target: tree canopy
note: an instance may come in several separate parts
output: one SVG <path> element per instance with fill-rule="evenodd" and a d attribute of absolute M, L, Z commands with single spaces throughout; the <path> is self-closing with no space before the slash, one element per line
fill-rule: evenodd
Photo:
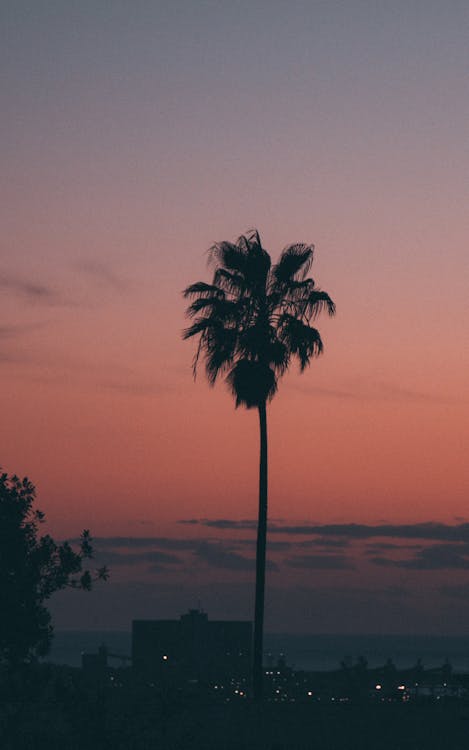
<path fill-rule="evenodd" d="M 45 604 L 54 593 L 67 587 L 90 590 L 95 581 L 107 579 L 108 573 L 106 567 L 92 571 L 84 567 L 86 561 L 93 557 L 92 540 L 88 529 L 82 532 L 78 550 L 74 550 L 68 542 L 56 542 L 49 534 L 39 535 L 39 527 L 45 520 L 44 513 L 34 507 L 36 489 L 29 479 L 3 473 L 0 477 L 0 600 L 2 604 L 0 620 L 0 663 L 18 663 L 48 653 L 53 632 L 50 614 Z"/>

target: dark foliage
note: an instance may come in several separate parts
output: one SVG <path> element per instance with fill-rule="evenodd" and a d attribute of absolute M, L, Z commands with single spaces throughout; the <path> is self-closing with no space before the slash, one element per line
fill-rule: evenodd
<path fill-rule="evenodd" d="M 82 531 L 80 549 L 76 552 L 68 542 L 57 543 L 50 535 L 39 536 L 39 528 L 45 519 L 44 514 L 33 507 L 35 499 L 35 486 L 26 478 L 21 479 L 2 473 L 0 477 L 0 598 L 2 604 L 0 622 L 0 664 L 17 664 L 47 654 L 53 633 L 50 614 L 45 604 L 53 593 L 67 587 L 90 590 L 94 581 L 108 578 L 106 567 L 92 572 L 83 568 L 85 560 L 92 558 L 93 552 L 89 530 Z"/>
<path fill-rule="evenodd" d="M 186 312 L 195 321 L 184 332 L 184 338 L 199 337 L 199 342 L 194 361 L 194 374 L 201 356 L 204 360 L 208 382 L 213 385 L 220 375 L 224 375 L 236 401 L 236 406 L 256 407 L 273 397 L 277 389 L 278 378 L 287 371 L 292 361 L 296 360 L 303 371 L 313 357 L 322 353 L 323 345 L 319 332 L 310 323 L 325 309 L 331 316 L 335 311 L 335 306 L 328 294 L 318 289 L 313 280 L 307 276 L 313 259 L 313 245 L 295 244 L 284 249 L 278 263 L 273 266 L 269 254 L 262 246 L 258 232 L 254 231 L 239 238 L 236 243 L 224 242 L 217 243 L 209 250 L 209 260 L 214 269 L 212 283 L 196 282 L 185 289 L 184 296 L 192 300 Z"/>

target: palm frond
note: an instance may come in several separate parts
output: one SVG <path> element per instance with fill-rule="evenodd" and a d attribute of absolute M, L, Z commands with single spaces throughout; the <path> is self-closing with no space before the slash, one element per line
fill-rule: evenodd
<path fill-rule="evenodd" d="M 278 374 L 283 374 L 288 367 L 289 359 L 289 353 L 287 348 L 283 342 L 278 338 L 275 328 L 271 326 L 266 327 L 258 324 L 249 326 L 239 332 L 237 347 L 241 356 L 252 361 L 268 363 Z"/>
<path fill-rule="evenodd" d="M 193 317 L 198 314 L 203 318 L 211 318 L 214 322 L 218 321 L 225 324 L 229 322 L 236 322 L 239 317 L 239 310 L 240 306 L 238 302 L 234 300 L 228 300 L 224 298 L 210 297 L 205 298 L 196 298 L 186 310 L 187 317 Z"/>
<path fill-rule="evenodd" d="M 182 335 L 183 339 L 186 340 L 194 336 L 204 333 L 213 323 L 208 319 L 201 318 L 188 327 L 183 330 Z"/>
<path fill-rule="evenodd" d="M 314 290 L 314 282 L 312 278 L 307 278 L 300 281 L 294 280 L 289 280 L 281 283 L 273 279 L 269 289 L 268 301 L 269 309 L 273 312 L 277 309 L 295 309 L 300 316 L 305 310 L 310 293 Z"/>
<path fill-rule="evenodd" d="M 310 268 L 313 258 L 314 246 L 301 243 L 297 243 L 289 246 L 283 250 L 279 261 L 273 268 L 273 275 L 276 281 L 281 284 L 294 280 L 296 276 L 300 273 L 300 279 L 304 279 Z"/>
<path fill-rule="evenodd" d="M 219 375 L 223 373 L 232 365 L 236 351 L 237 343 L 237 330 L 220 326 L 210 329 L 205 338 L 205 366 L 207 378 L 211 386 L 214 385 Z"/>
<path fill-rule="evenodd" d="M 334 315 L 336 311 L 336 307 L 335 304 L 327 293 L 320 290 L 312 290 L 308 297 L 305 309 L 305 313 L 309 319 L 315 319 L 322 311 L 327 311 L 330 316 Z"/>
<path fill-rule="evenodd" d="M 259 233 L 257 229 L 254 228 L 249 230 L 243 235 L 238 238 L 238 242 L 247 243 L 251 247 L 256 244 L 258 247 L 263 249 Z"/>
<path fill-rule="evenodd" d="M 246 288 L 246 280 L 243 275 L 237 272 L 228 270 L 228 269 L 219 267 L 215 271 L 213 281 L 217 288 L 231 294 L 238 295 L 242 293 Z"/>
<path fill-rule="evenodd" d="M 213 265 L 217 268 L 222 268 L 242 274 L 245 274 L 247 267 L 248 251 L 240 245 L 225 241 L 213 244 L 209 251 L 209 264 Z"/>
<path fill-rule="evenodd" d="M 266 355 L 268 360 L 277 374 L 281 375 L 285 373 L 289 366 L 290 360 L 290 353 L 285 343 L 276 337 L 275 339 L 271 341 L 267 348 Z"/>
<path fill-rule="evenodd" d="M 263 248 L 258 231 L 254 229 L 244 235 L 242 235 L 238 238 L 237 245 L 246 253 L 247 261 L 245 275 L 251 290 L 258 293 L 259 289 L 266 286 L 271 265 L 271 259 L 269 253 Z"/>
<path fill-rule="evenodd" d="M 219 301 L 218 298 L 204 297 L 198 297 L 189 305 L 186 311 L 186 315 L 189 317 L 192 317 L 200 312 L 206 311 L 211 312 L 216 305 Z"/>
<path fill-rule="evenodd" d="M 280 328 L 279 335 L 280 340 L 285 344 L 292 356 L 298 357 L 301 371 L 309 364 L 312 357 L 321 355 L 323 348 L 323 344 L 319 332 L 314 328 L 295 317 L 288 314 L 284 314 L 279 324 Z"/>
<path fill-rule="evenodd" d="M 223 290 L 214 284 L 208 284 L 204 282 L 197 282 L 193 284 L 188 286 L 183 292 L 183 298 L 189 298 L 196 295 L 202 297 L 211 296 L 221 296 L 224 294 Z"/>

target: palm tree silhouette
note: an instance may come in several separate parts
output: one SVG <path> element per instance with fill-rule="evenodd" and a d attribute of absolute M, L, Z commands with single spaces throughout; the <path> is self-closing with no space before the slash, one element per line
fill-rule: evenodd
<path fill-rule="evenodd" d="M 212 283 L 198 282 L 185 288 L 184 297 L 192 300 L 186 314 L 195 321 L 183 333 L 183 338 L 200 337 L 193 363 L 194 377 L 201 357 L 204 361 L 207 378 L 211 386 L 223 374 L 235 399 L 236 407 L 257 408 L 259 416 L 260 440 L 259 503 L 256 560 L 256 582 L 253 661 L 253 691 L 255 700 L 262 700 L 263 669 L 262 665 L 267 515 L 267 423 L 266 406 L 276 393 L 279 378 L 287 371 L 292 361 L 296 359 L 302 372 L 313 357 L 322 353 L 323 345 L 319 332 L 310 324 L 324 309 L 332 316 L 335 312 L 335 306 L 328 294 L 316 287 L 313 279 L 307 276 L 313 259 L 313 245 L 293 244 L 284 249 L 277 264 L 272 265 L 270 255 L 262 246 L 258 231 L 254 229 L 233 243 L 225 241 L 214 244 L 209 251 L 209 263 L 214 269 Z"/>

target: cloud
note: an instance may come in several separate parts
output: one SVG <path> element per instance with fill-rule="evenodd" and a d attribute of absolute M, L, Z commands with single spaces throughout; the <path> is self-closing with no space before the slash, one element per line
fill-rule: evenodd
<path fill-rule="evenodd" d="M 336 399 L 364 401 L 368 400 L 375 401 L 388 401 L 434 403 L 438 404 L 459 403 L 464 399 L 414 390 L 391 383 L 380 381 L 360 381 L 352 383 L 344 388 L 326 388 L 310 385 L 302 381 L 292 381 L 290 387 L 306 392 Z"/>
<path fill-rule="evenodd" d="M 365 555 L 369 562 L 377 566 L 412 570 L 469 569 L 469 522 L 452 525 L 431 521 L 412 524 L 395 524 L 383 523 L 375 525 L 361 524 L 309 524 L 287 525 L 283 523 L 272 523 L 269 528 L 270 538 L 269 544 L 272 552 L 289 548 L 281 546 L 285 541 L 293 550 L 310 549 L 312 553 L 292 556 L 285 559 L 284 564 L 290 568 L 318 570 L 354 570 L 353 562 L 340 552 L 354 542 L 373 542 L 360 547 L 356 554 Z M 224 530 L 253 530 L 257 523 L 250 519 L 232 521 L 228 519 L 190 519 L 190 525 L 197 525 Z M 276 546 L 274 537 L 279 534 L 290 536 L 291 540 L 279 540 L 281 545 Z M 249 539 L 234 540 L 230 542 L 232 546 L 249 544 Z M 297 536 L 308 536 L 311 538 L 294 540 Z M 328 550 L 333 551 L 337 554 L 327 554 Z M 382 541 L 386 539 L 394 539 L 397 541 Z M 429 546 L 426 542 L 436 542 Z"/>
<path fill-rule="evenodd" d="M 356 540 L 365 540 L 385 537 L 400 539 L 416 539 L 442 541 L 469 541 L 469 523 L 463 523 L 452 525 L 431 521 L 412 524 L 393 524 L 385 523 L 374 525 L 350 523 L 334 524 L 301 524 L 289 525 L 277 523 L 269 523 L 269 534 L 282 534 L 294 536 L 310 536 L 322 539 L 328 538 Z M 217 519 L 190 519 L 190 521 L 179 521 L 179 523 L 187 523 L 221 529 L 251 530 L 257 528 L 257 521 L 249 519 L 241 520 Z"/>
<path fill-rule="evenodd" d="M 280 533 L 292 535 L 313 535 L 323 537 L 344 537 L 357 540 L 384 537 L 449 541 L 469 541 L 469 523 L 451 525 L 435 522 L 423 522 L 412 524 L 385 524 L 373 525 L 349 523 L 339 524 L 312 525 L 308 524 L 275 526 L 270 528 L 271 533 Z"/>
<path fill-rule="evenodd" d="M 332 539 L 325 538 L 323 539 L 319 538 L 310 539 L 301 541 L 296 543 L 296 547 L 309 547 L 335 548 L 342 548 L 350 546 L 350 540 L 342 538 L 338 539 L 330 538 Z"/>
<path fill-rule="evenodd" d="M 276 551 L 285 550 L 290 550 L 294 543 L 288 541 L 284 541 L 268 539 L 267 542 L 267 546 L 268 550 Z M 235 542 L 239 544 L 243 544 L 248 542 L 248 540 L 235 540 Z M 250 540 L 253 547 L 255 544 L 255 539 Z"/>
<path fill-rule="evenodd" d="M 355 570 L 354 560 L 343 553 L 354 540 L 368 540 L 372 535 L 383 536 L 385 531 L 398 535 L 407 532 L 411 537 L 419 534 L 428 541 L 439 542 L 438 535 L 442 536 L 444 543 L 424 544 L 413 544 L 385 542 L 364 545 L 355 549 L 354 558 L 361 559 L 380 567 L 420 570 L 469 569 L 469 541 L 460 541 L 457 537 L 465 535 L 465 530 L 440 524 L 425 523 L 408 526 L 394 526 L 384 525 L 371 527 L 351 524 L 339 526 L 354 536 L 341 538 L 318 537 L 306 540 L 293 541 L 272 539 L 268 543 L 270 558 L 267 562 L 268 569 L 278 571 L 278 553 L 284 551 L 299 552 L 304 549 L 304 554 L 291 554 L 282 561 L 287 568 L 317 570 Z M 215 568 L 237 571 L 253 571 L 255 566 L 255 538 L 190 538 L 113 536 L 93 538 L 95 554 L 99 561 L 110 566 L 152 565 L 154 570 L 173 565 L 194 565 L 192 555 L 200 562 Z M 317 528 L 333 528 L 336 535 L 338 525 Z M 457 538 L 446 540 L 444 537 L 452 535 Z M 71 543 L 78 544 L 80 539 L 72 539 Z M 244 549 L 250 556 L 243 554 Z M 176 553 L 185 553 L 181 557 Z"/>
<path fill-rule="evenodd" d="M 28 326 L 10 325 L 0 325 L 0 339 L 8 339 L 13 338 L 26 332 L 32 328 L 38 327 L 35 325 Z"/>
<path fill-rule="evenodd" d="M 426 547 L 422 549 L 413 557 L 409 559 L 393 559 L 379 556 L 371 558 L 371 562 L 381 566 L 420 570 L 468 569 L 469 569 L 469 552 L 466 546 L 461 547 L 456 545 L 447 544 Z"/>
<path fill-rule="evenodd" d="M 0 351 L 0 362 L 7 364 L 30 364 L 34 359 L 30 352 L 24 351 L 24 344 L 22 341 L 22 349 L 17 346 L 17 339 L 24 337 L 31 333 L 48 325 L 48 321 L 43 321 L 26 324 L 4 324 L 0 325 L 0 343 L 3 347 Z"/>
<path fill-rule="evenodd" d="M 355 567 L 345 555 L 315 555 L 311 555 L 303 555 L 285 559 L 283 563 L 290 567 L 314 570 L 349 570 Z"/>
<path fill-rule="evenodd" d="M 141 537 L 119 536 L 111 536 L 109 537 L 93 537 L 93 546 L 96 550 L 114 548 L 138 549 L 156 547 L 175 550 L 192 550 L 199 540 L 151 536 Z M 74 539 L 71 543 L 78 543 L 80 539 Z"/>
<path fill-rule="evenodd" d="M 204 518 L 202 519 L 182 519 L 178 521 L 179 524 L 192 525 L 202 525 L 210 528 L 225 529 L 257 529 L 257 521 L 253 519 L 231 520 L 233 519 L 210 519 Z"/>
<path fill-rule="evenodd" d="M 223 545 L 219 543 L 205 542 L 201 542 L 194 551 L 197 558 L 198 558 L 208 565 L 231 570 L 253 570 L 256 562 L 251 558 L 247 558 L 227 548 Z"/>
<path fill-rule="evenodd" d="M 423 544 L 403 544 L 388 542 L 378 542 L 367 545 L 364 551 L 366 555 L 378 555 L 384 551 L 395 550 L 420 550 Z"/>
<path fill-rule="evenodd" d="M 382 382 L 377 382 L 373 384 L 376 396 L 383 400 L 392 401 L 396 400 L 400 401 L 432 403 L 455 403 L 460 401 L 461 399 L 433 394 L 426 392 L 416 391 L 393 384 Z"/>
<path fill-rule="evenodd" d="M 172 565 L 178 565 L 183 563 L 182 559 L 172 554 L 155 550 L 148 550 L 143 552 L 125 551 L 108 550 L 95 555 L 107 565 L 122 565 L 149 564 L 161 566 Z"/>
<path fill-rule="evenodd" d="M 57 292 L 49 286 L 13 275 L 0 273 L 0 291 L 2 291 L 20 296 L 30 302 L 48 305 L 69 305 L 71 302 L 63 300 Z"/>
<path fill-rule="evenodd" d="M 206 564 L 217 568 L 242 571 L 247 570 L 254 571 L 255 563 L 254 558 L 246 557 L 233 549 L 237 546 L 254 548 L 254 540 L 233 540 L 203 539 L 197 538 L 187 539 L 163 537 L 94 537 L 92 543 L 96 558 L 105 565 L 126 565 L 150 563 L 154 566 L 170 565 L 187 563 L 187 558 L 184 560 L 171 553 L 176 551 L 192 553 L 198 560 Z M 288 549 L 289 543 L 280 542 L 278 546 L 273 542 L 271 549 Z M 269 570 L 277 570 L 277 565 L 269 559 L 266 565 Z M 71 539 L 71 544 L 79 544 L 79 538 Z"/>
<path fill-rule="evenodd" d="M 254 571 L 255 567 L 255 559 L 246 557 L 233 550 L 231 546 L 227 546 L 224 542 L 201 541 L 194 551 L 195 556 L 200 560 L 213 567 L 231 570 L 246 571 Z M 273 571 L 278 571 L 278 566 L 271 560 L 266 560 L 266 569 Z"/>
<path fill-rule="evenodd" d="M 114 271 L 109 265 L 94 259 L 81 259 L 75 264 L 75 268 L 82 273 L 92 278 L 96 281 L 109 287 L 119 292 L 124 291 L 127 287 L 127 282 Z"/>

